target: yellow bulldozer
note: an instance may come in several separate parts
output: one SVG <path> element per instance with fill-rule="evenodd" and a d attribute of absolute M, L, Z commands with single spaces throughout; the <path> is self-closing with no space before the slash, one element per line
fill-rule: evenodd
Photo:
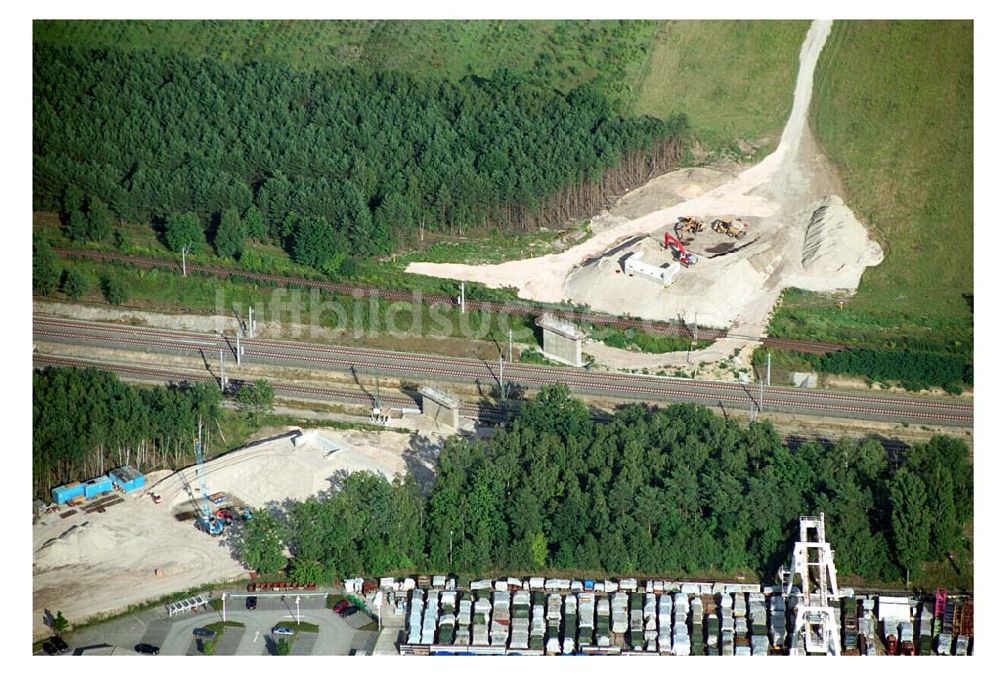
<path fill-rule="evenodd" d="M 695 217 L 687 216 L 681 216 L 678 219 L 674 227 L 676 233 L 696 233 L 700 232 L 704 229 L 705 225 L 703 221 Z"/>
<path fill-rule="evenodd" d="M 748 225 L 744 221 L 737 219 L 730 220 L 716 219 L 711 222 L 712 229 L 717 232 L 737 239 L 741 239 L 746 236 L 748 229 Z"/>

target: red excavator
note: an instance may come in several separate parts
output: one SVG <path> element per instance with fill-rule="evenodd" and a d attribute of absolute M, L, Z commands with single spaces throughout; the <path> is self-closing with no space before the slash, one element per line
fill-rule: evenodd
<path fill-rule="evenodd" d="M 697 255 L 687 251 L 678 238 L 668 232 L 664 232 L 664 247 L 672 250 L 675 257 L 682 265 L 687 266 L 695 264 L 698 259 Z"/>

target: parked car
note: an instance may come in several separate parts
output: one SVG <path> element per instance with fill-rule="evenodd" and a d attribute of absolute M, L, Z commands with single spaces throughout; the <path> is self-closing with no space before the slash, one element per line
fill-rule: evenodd
<path fill-rule="evenodd" d="M 246 599 L 246 610 L 255 610 L 257 607 L 257 596 L 251 596 Z"/>
<path fill-rule="evenodd" d="M 69 646 L 62 638 L 58 636 L 53 636 L 50 640 L 53 645 L 59 654 L 65 653 L 69 651 Z"/>
<path fill-rule="evenodd" d="M 342 617 L 348 617 L 358 612 L 359 611 L 358 607 L 352 605 L 347 607 L 343 611 L 339 612 Z"/>
<path fill-rule="evenodd" d="M 333 607 L 333 611 L 338 614 L 342 613 L 351 603 L 347 600 L 341 600 Z"/>
<path fill-rule="evenodd" d="M 149 655 L 158 655 L 160 651 L 159 647 L 157 646 L 146 643 L 142 643 L 135 645 L 134 649 L 137 653 Z"/>
<path fill-rule="evenodd" d="M 215 631 L 207 628 L 202 627 L 198 627 L 193 630 L 194 636 L 204 638 L 210 639 L 214 639 L 216 635 Z"/>
<path fill-rule="evenodd" d="M 290 627 L 286 626 L 275 626 L 272 630 L 272 634 L 279 636 L 295 636 L 295 630 Z"/>

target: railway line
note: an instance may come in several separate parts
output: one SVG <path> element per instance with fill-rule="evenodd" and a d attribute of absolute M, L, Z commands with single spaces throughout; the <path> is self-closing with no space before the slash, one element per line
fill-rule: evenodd
<path fill-rule="evenodd" d="M 551 383 L 564 383 L 574 392 L 616 399 L 656 402 L 689 402 L 739 409 L 749 408 L 871 420 L 972 427 L 973 407 L 971 402 L 940 398 L 802 390 L 775 386 L 765 388 L 762 402 L 756 386 L 735 383 L 580 370 L 571 368 L 516 364 L 505 366 L 505 382 L 532 389 Z M 386 376 L 432 382 L 458 382 L 491 385 L 498 382 L 498 367 L 481 360 L 318 344 L 272 339 L 244 339 L 242 359 L 259 364 L 306 367 L 342 371 L 377 369 Z M 207 362 L 214 361 L 219 350 L 229 351 L 231 361 L 234 356 L 234 341 L 216 334 L 197 333 L 41 317 L 35 317 L 32 330 L 36 340 L 75 343 L 130 350 L 181 354 L 200 353 Z"/>
<path fill-rule="evenodd" d="M 694 338 L 694 327 L 682 323 L 655 321 L 621 317 L 601 313 L 553 308 L 516 301 L 503 303 L 466 299 L 467 309 L 495 313 L 506 313 L 524 316 L 536 316 L 547 311 L 554 311 L 576 322 L 625 329 L 640 329 L 654 333 Z M 186 268 L 192 272 L 223 278 L 241 278 L 275 285 L 318 289 L 344 296 L 375 296 L 392 301 L 414 302 L 414 297 L 410 292 L 367 286 L 353 285 L 273 274 L 257 273 L 212 265 L 189 263 Z M 763 346 L 815 354 L 825 354 L 847 348 L 844 344 L 804 340 L 746 336 L 713 328 L 697 327 L 697 339 L 713 341 L 725 338 L 735 338 L 760 342 Z M 62 248 L 53 248 L 58 255 L 68 258 L 82 258 L 109 263 L 124 263 L 145 269 L 178 270 L 178 262 L 169 259 L 86 250 Z M 420 300 L 429 305 L 440 304 L 454 306 L 454 299 L 442 294 L 426 294 Z"/>
<path fill-rule="evenodd" d="M 201 373 L 193 373 L 183 370 L 143 367 L 85 359 L 35 354 L 33 358 L 34 368 L 49 367 L 96 368 L 112 372 L 129 379 L 158 382 L 166 384 L 199 382 L 217 384 L 217 378 Z M 277 395 L 293 399 L 312 401 L 329 401 L 351 405 L 370 406 L 373 402 L 371 395 L 353 390 L 305 386 L 279 381 L 271 381 Z M 496 422 L 504 419 L 503 407 L 486 402 L 463 405 L 460 415 L 484 422 Z M 382 393 L 380 400 L 382 404 L 401 409 L 415 408 L 420 404 L 409 397 Z M 831 446 L 834 441 L 824 438 L 787 434 L 781 437 L 791 448 L 813 440 Z M 910 445 L 897 440 L 878 438 L 879 443 L 889 452 L 898 453 L 906 451 Z M 611 421 L 613 417 L 611 413 L 591 408 L 590 415 L 593 420 L 603 422 Z M 507 405 L 513 410 L 519 409 L 520 401 L 510 400 Z M 230 379 L 230 383 L 238 389 L 245 382 L 240 379 Z"/>

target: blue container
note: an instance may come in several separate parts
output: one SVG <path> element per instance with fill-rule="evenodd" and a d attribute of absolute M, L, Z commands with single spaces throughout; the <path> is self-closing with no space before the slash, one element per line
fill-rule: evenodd
<path fill-rule="evenodd" d="M 61 505 L 79 496 L 84 496 L 84 485 L 78 482 L 74 482 L 63 486 L 55 487 L 52 491 L 53 500 L 57 504 Z"/>
<path fill-rule="evenodd" d="M 590 579 L 585 579 L 583 582 L 583 589 L 586 591 L 593 591 L 595 588 L 595 581 Z"/>
<path fill-rule="evenodd" d="M 144 475 L 130 465 L 126 465 L 118 468 L 114 469 L 109 473 L 114 484 L 127 493 L 143 487 L 145 483 Z"/>
<path fill-rule="evenodd" d="M 113 490 L 113 485 L 109 476 L 105 475 L 88 481 L 84 483 L 84 497 L 90 498 Z"/>

